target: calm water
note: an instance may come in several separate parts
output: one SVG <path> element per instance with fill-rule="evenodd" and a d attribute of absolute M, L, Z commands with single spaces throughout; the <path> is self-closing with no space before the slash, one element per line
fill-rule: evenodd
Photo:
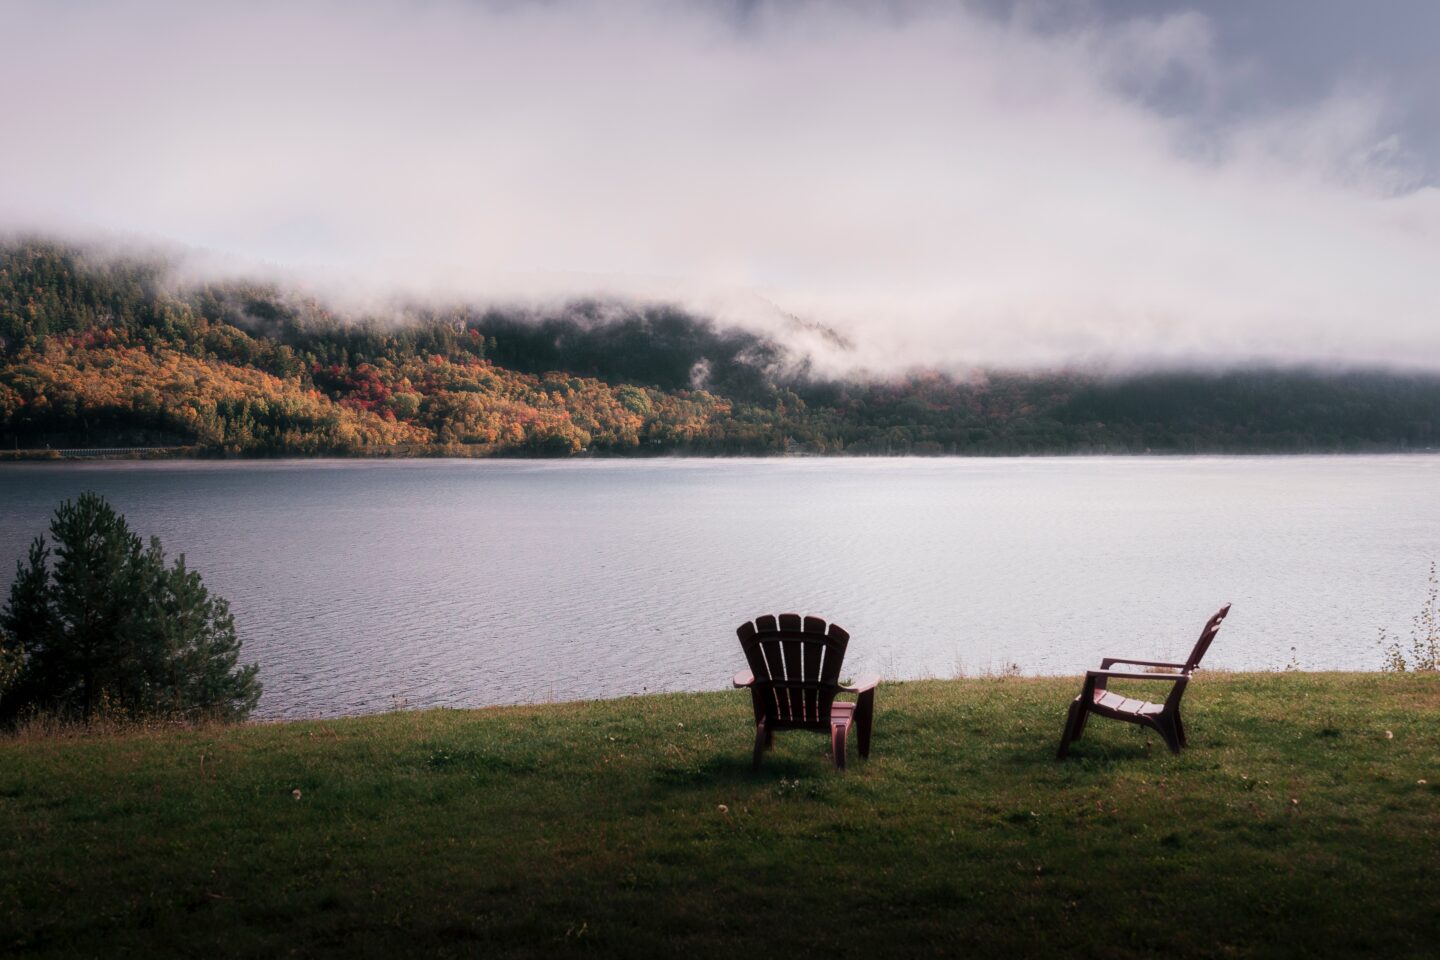
<path fill-rule="evenodd" d="M 832 617 L 853 633 L 849 667 L 895 678 L 999 671 L 1013 663 L 1026 673 L 1076 673 L 1106 653 L 1178 657 L 1221 602 L 1236 604 L 1208 662 L 1234 668 L 1376 669 L 1376 627 L 1406 628 L 1424 598 L 1427 565 L 1440 551 L 1440 457 L 1409 457 L 912 460 L 438 461 L 0 465 L 0 584 L 8 588 L 16 560 L 60 500 L 90 489 L 107 495 L 143 536 L 158 535 L 171 555 L 183 551 L 214 591 L 230 599 L 249 659 L 262 663 L 262 716 L 330 715 L 429 705 L 461 706 L 723 687 L 743 662 L 732 628 L 750 615 L 786 610 Z"/>

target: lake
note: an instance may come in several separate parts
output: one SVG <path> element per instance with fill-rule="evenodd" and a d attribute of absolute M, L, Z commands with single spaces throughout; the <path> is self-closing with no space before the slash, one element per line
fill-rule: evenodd
<path fill-rule="evenodd" d="M 1106 654 L 1171 659 L 1185 654 L 1206 618 L 1225 601 L 1235 604 L 1206 665 L 1237 669 L 1379 669 L 1378 626 L 1406 633 L 1425 596 L 1428 565 L 1440 552 L 1440 456 L 1152 458 L 133 462 L 0 464 L 0 584 L 8 591 L 16 562 L 60 501 L 90 489 L 106 495 L 142 536 L 159 535 L 170 556 L 183 552 L 213 591 L 230 600 L 248 659 L 262 664 L 261 717 L 327 716 L 429 706 L 467 706 L 722 688 L 744 664 L 733 628 L 760 613 L 790 611 L 833 618 L 853 634 L 846 671 L 904 678 L 992 673 L 1076 674 Z"/>

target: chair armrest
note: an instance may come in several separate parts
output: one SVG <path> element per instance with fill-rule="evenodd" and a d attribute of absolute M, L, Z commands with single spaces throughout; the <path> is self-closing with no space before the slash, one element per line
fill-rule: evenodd
<path fill-rule="evenodd" d="M 874 674 L 863 676 L 852 685 L 848 685 L 840 684 L 839 690 L 850 693 L 860 693 L 873 690 L 877 687 L 880 680 L 880 676 Z"/>
<path fill-rule="evenodd" d="M 743 688 L 752 686 L 754 682 L 754 677 L 752 671 L 748 670 L 743 670 L 734 675 L 732 682 L 734 688 Z"/>
<path fill-rule="evenodd" d="M 1189 678 L 1189 673 L 1173 673 L 1169 674 L 1120 671 L 1103 669 L 1099 670 L 1090 670 L 1086 672 L 1087 679 L 1117 679 L 1163 681 L 1173 682 Z"/>
<path fill-rule="evenodd" d="M 1181 663 L 1133 660 L 1122 658 L 1103 658 L 1099 669 L 1106 670 L 1118 663 L 1141 666 L 1162 667 L 1183 670 L 1185 665 Z"/>

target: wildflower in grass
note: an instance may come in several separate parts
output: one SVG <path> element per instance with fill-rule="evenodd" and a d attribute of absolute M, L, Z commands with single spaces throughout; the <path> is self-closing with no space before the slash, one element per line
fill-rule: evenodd
<path fill-rule="evenodd" d="M 1398 638 L 1382 627 L 1379 632 L 1379 642 L 1382 652 L 1382 670 L 1389 672 L 1431 672 L 1440 671 L 1440 579 L 1437 575 L 1436 563 L 1432 562 L 1429 569 L 1427 598 L 1419 613 L 1413 617 L 1409 649 L 1405 649 Z"/>

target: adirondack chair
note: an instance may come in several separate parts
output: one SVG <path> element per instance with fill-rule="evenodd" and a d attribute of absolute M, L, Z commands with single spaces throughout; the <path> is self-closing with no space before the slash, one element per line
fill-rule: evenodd
<path fill-rule="evenodd" d="M 784 614 L 762 616 L 741 625 L 736 631 L 750 668 L 734 675 L 733 687 L 750 689 L 756 726 L 753 766 L 758 770 L 765 750 L 772 746 L 776 730 L 798 729 L 830 732 L 835 768 L 845 769 L 848 734 L 853 723 L 858 731 L 858 755 L 868 758 L 878 675 L 867 677 L 847 687 L 838 680 L 850 634 L 839 626 L 816 617 Z M 855 703 L 835 701 L 840 692 L 859 694 Z"/>
<path fill-rule="evenodd" d="M 1104 658 L 1099 669 L 1088 671 L 1081 693 L 1071 702 L 1058 753 L 1059 760 L 1067 756 L 1071 742 L 1080 739 L 1089 713 L 1150 727 L 1159 733 L 1173 753 L 1178 753 L 1187 742 L 1180 711 L 1180 703 L 1190 678 L 1199 665 L 1230 609 L 1227 603 L 1207 621 L 1196 644 L 1184 663 L 1146 661 L 1121 658 Z M 1171 690 L 1164 702 L 1159 704 L 1128 698 L 1107 689 L 1108 681 L 1115 679 L 1165 681 L 1171 683 Z M 1111 670 L 1115 664 L 1166 669 L 1173 672 L 1160 673 Z"/>

